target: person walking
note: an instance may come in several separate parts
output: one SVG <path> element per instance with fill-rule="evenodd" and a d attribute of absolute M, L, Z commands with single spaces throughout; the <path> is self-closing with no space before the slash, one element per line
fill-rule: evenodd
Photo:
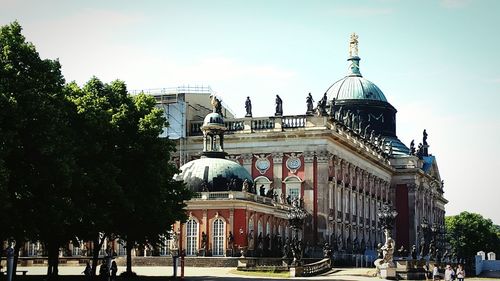
<path fill-rule="evenodd" d="M 90 280 L 91 279 L 92 271 L 91 267 L 89 262 L 87 260 L 86 265 L 86 266 L 83 272 L 82 272 L 85 276 L 87 280 Z"/>
<path fill-rule="evenodd" d="M 456 274 L 458 281 L 463 281 L 465 277 L 465 270 L 464 270 L 462 265 L 460 264 L 458 264 L 458 268 L 457 269 Z"/>
<path fill-rule="evenodd" d="M 112 261 L 111 268 L 110 267 L 111 273 L 111 281 L 112 281 L 116 280 L 116 276 L 118 268 L 117 269 L 117 265 L 115 261 Z"/>
<path fill-rule="evenodd" d="M 108 280 L 109 276 L 109 272 L 108 267 L 105 258 L 100 266 L 99 271 L 99 275 L 101 280 Z"/>
<path fill-rule="evenodd" d="M 433 280 L 439 280 L 441 279 L 439 273 L 437 264 L 434 264 L 433 272 L 432 277 L 433 275 Z"/>
<path fill-rule="evenodd" d="M 455 273 L 451 266 L 449 265 L 450 264 L 446 265 L 444 276 L 444 280 L 446 281 L 450 281 L 454 280 L 454 277 Z"/>

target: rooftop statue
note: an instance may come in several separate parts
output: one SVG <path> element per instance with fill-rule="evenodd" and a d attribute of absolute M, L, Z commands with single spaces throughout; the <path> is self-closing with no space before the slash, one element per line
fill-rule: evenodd
<path fill-rule="evenodd" d="M 252 106 L 251 101 L 249 96 L 247 96 L 247 98 L 245 102 L 245 105 L 246 113 L 245 117 L 252 117 Z"/>
<path fill-rule="evenodd" d="M 358 36 L 356 33 L 352 33 L 350 37 L 349 46 L 349 57 L 358 56 Z"/>
<path fill-rule="evenodd" d="M 428 135 L 426 131 L 426 129 L 424 129 L 423 134 L 423 144 L 424 146 L 428 145 L 427 140 Z"/>
<path fill-rule="evenodd" d="M 415 155 L 416 150 L 415 149 L 415 144 L 413 139 L 410 144 L 410 155 Z"/>
<path fill-rule="evenodd" d="M 276 95 L 275 104 L 276 102 L 276 107 L 275 116 L 281 116 L 283 115 L 282 100 L 279 95 Z"/>
<path fill-rule="evenodd" d="M 313 107 L 313 105 L 314 101 L 312 96 L 311 93 L 309 93 L 306 99 L 307 109 L 306 114 L 308 115 L 312 115 L 314 110 Z"/>
<path fill-rule="evenodd" d="M 317 108 L 317 113 L 319 116 L 323 116 L 326 115 L 327 97 L 327 93 L 324 93 L 324 95 L 321 100 L 318 101 Z"/>
<path fill-rule="evenodd" d="M 330 106 L 329 115 L 332 117 L 336 116 L 335 115 L 334 109 L 335 103 L 335 98 L 333 98 L 330 102 Z"/>
<path fill-rule="evenodd" d="M 211 104 L 213 108 L 213 112 L 218 113 L 221 115 L 223 115 L 222 112 L 222 108 L 221 101 L 214 95 L 216 94 L 211 94 L 213 95 L 210 95 L 211 100 Z"/>

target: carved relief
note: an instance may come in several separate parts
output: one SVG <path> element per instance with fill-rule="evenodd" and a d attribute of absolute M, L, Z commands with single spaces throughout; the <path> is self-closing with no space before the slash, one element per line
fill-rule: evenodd
<path fill-rule="evenodd" d="M 240 155 L 239 159 L 242 159 L 243 160 L 243 164 L 246 165 L 251 165 L 252 163 L 253 155 L 249 153 L 245 153 Z"/>
<path fill-rule="evenodd" d="M 330 153 L 326 150 L 321 150 L 317 152 L 316 153 L 316 154 L 318 162 L 323 163 L 329 162 L 328 161 L 330 157 Z"/>
<path fill-rule="evenodd" d="M 290 153 L 292 154 L 286 154 L 287 157 L 286 166 L 289 170 L 291 172 L 295 174 L 300 167 L 302 166 L 302 162 L 299 157 L 303 154 Z"/>
<path fill-rule="evenodd" d="M 261 154 L 259 155 L 254 155 L 257 159 L 255 162 L 255 167 L 259 172 L 261 174 L 265 174 L 270 167 L 270 162 L 268 158 L 270 155 Z"/>
<path fill-rule="evenodd" d="M 278 153 L 276 152 L 271 154 L 273 161 L 274 164 L 282 164 L 283 162 L 283 153 Z"/>
<path fill-rule="evenodd" d="M 303 153 L 304 161 L 306 163 L 310 163 L 314 162 L 314 160 L 315 152 L 313 151 L 307 151 Z"/>

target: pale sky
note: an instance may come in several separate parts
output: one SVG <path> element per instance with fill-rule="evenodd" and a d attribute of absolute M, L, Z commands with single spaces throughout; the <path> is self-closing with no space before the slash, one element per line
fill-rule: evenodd
<path fill-rule="evenodd" d="M 94 75 L 106 82 L 121 78 L 133 90 L 190 85 L 210 85 L 238 117 L 243 117 L 245 96 L 252 98 L 254 116 L 271 116 L 274 112 L 274 94 L 282 96 L 284 115 L 305 114 L 305 98 L 309 91 L 317 101 L 332 83 L 343 77 L 347 70 L 348 42 L 351 32 L 359 34 L 359 51 L 362 75 L 378 85 L 388 100 L 397 110 L 397 130 L 399 138 L 408 145 L 413 138 L 419 144 L 424 127 L 429 134 L 430 153 L 436 156 L 441 175 L 445 182 L 445 196 L 450 202 L 446 207 L 447 215 L 455 215 L 464 210 L 479 213 L 500 225 L 499 188 L 496 163 L 500 158 L 500 35 L 500 1 L 464 0 L 407 1 L 399 0 L 357 1 L 187 1 L 44 1 L 0 0 L 0 25 L 18 20 L 24 28 L 24 34 L 37 48 L 43 58 L 60 59 L 65 79 L 82 84 Z"/>

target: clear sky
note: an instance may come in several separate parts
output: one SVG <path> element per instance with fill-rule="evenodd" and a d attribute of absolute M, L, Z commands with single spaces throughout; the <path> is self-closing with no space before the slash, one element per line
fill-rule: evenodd
<path fill-rule="evenodd" d="M 124 80 L 130 89 L 144 89 L 190 85 L 210 85 L 240 118 L 244 115 L 245 96 L 251 96 L 255 116 L 268 116 L 274 113 L 274 94 L 282 96 L 284 115 L 305 114 L 305 97 L 310 91 L 317 101 L 330 85 L 344 76 L 347 70 L 348 42 L 351 32 L 359 34 L 359 51 L 362 75 L 379 86 L 391 104 L 398 109 L 397 126 L 399 138 L 408 145 L 412 139 L 421 142 L 423 128 L 429 133 L 430 152 L 437 157 L 441 175 L 445 182 L 445 196 L 450 202 L 446 208 L 448 215 L 454 215 L 464 210 L 477 212 L 500 225 L 499 167 L 500 157 L 500 1 L 464 0 L 409 1 L 397 0 L 362 1 L 146 1 L 46 1 L 0 0 L 0 25 L 17 19 L 24 28 L 24 35 L 35 44 L 42 57 L 59 58 L 67 81 L 76 80 L 80 85 L 94 75 L 106 82 L 116 79 Z"/>

